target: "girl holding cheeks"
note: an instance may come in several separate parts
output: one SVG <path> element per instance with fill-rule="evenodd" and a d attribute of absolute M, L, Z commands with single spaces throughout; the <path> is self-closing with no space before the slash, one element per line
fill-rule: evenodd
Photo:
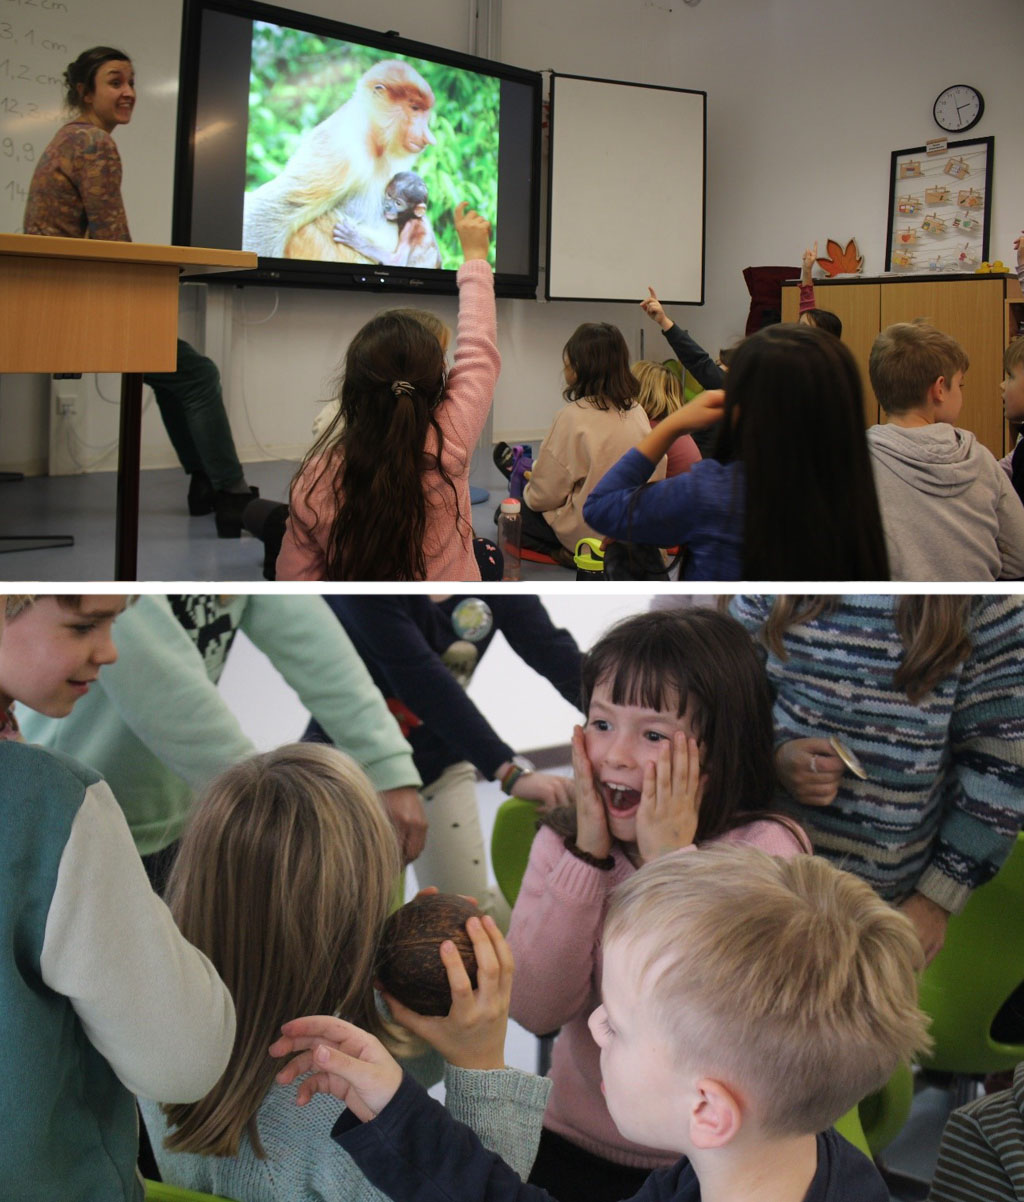
<path fill-rule="evenodd" d="M 786 857 L 811 851 L 803 832 L 786 818 L 763 810 L 774 784 L 771 701 L 754 642 L 736 621 L 712 609 L 694 609 L 640 614 L 612 626 L 583 658 L 581 699 L 588 723 L 573 732 L 576 802 L 542 819 L 512 916 L 508 938 L 517 966 L 509 1014 L 536 1035 L 559 1029 L 549 1074 L 554 1082 L 531 1180 L 564 1202 L 614 1200 L 635 1194 L 651 1170 L 674 1163 L 673 1152 L 637 1145 L 621 1135 L 609 1115 L 601 1090 L 600 1055 L 586 1021 L 599 1004 L 602 963 L 600 937 L 612 889 L 651 860 L 719 841 L 753 846 Z"/>

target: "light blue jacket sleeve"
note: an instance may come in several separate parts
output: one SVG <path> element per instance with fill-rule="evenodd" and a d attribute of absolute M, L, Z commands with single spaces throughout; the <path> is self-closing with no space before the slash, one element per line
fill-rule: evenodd
<path fill-rule="evenodd" d="M 258 594 L 248 598 L 240 628 L 268 658 L 338 748 L 346 752 L 362 766 L 378 791 L 408 786 L 418 787 L 422 782 L 413 762 L 412 750 L 348 636 L 321 596 Z"/>

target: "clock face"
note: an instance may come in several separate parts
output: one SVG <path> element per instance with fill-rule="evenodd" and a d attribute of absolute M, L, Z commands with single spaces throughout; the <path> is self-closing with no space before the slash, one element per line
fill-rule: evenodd
<path fill-rule="evenodd" d="M 980 121 L 984 111 L 984 101 L 979 91 L 970 85 L 960 84 L 950 86 L 941 92 L 934 103 L 933 110 L 934 119 L 941 129 L 951 132 L 963 132 L 972 128 Z"/>

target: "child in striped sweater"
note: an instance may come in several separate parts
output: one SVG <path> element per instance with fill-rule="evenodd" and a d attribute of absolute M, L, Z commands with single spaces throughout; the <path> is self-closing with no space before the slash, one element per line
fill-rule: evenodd
<path fill-rule="evenodd" d="M 949 915 L 963 909 L 972 890 L 992 877 L 1012 847 L 1024 813 L 1024 696 L 1019 677 L 1024 649 L 1024 598 L 1009 596 L 913 596 L 771 597 L 746 595 L 734 598 L 730 611 L 765 644 L 767 676 L 774 693 L 775 763 L 781 785 L 774 804 L 806 826 L 815 851 L 862 877 L 912 919 L 929 959 L 941 948 Z M 838 754 L 829 737 L 835 737 L 858 758 L 867 776 L 860 780 Z"/>

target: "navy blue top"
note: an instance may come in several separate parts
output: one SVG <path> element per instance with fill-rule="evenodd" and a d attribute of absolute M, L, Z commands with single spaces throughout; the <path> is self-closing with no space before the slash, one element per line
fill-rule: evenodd
<path fill-rule="evenodd" d="M 361 1124 L 347 1109 L 332 1129 L 332 1138 L 349 1154 L 370 1182 L 397 1202 L 552 1202 L 551 1195 L 538 1186 L 524 1183 L 497 1155 L 484 1149 L 474 1132 L 457 1121 L 406 1074 L 394 1098 L 373 1121 Z M 889 1192 L 872 1162 L 832 1129 L 817 1136 L 818 1166 L 803 1202 L 889 1202 Z M 632 1202 L 700 1202 L 700 1185 L 688 1159 L 682 1158 L 669 1168 L 652 1171 Z"/>
<path fill-rule="evenodd" d="M 448 766 L 467 759 L 489 780 L 498 767 L 513 756 L 515 750 L 502 740 L 440 659 L 447 648 L 460 637 L 452 625 L 451 614 L 465 594 L 437 602 L 424 595 L 332 595 L 324 598 L 344 627 L 385 699 L 401 701 L 423 724 L 406 731 L 417 768 L 425 784 L 435 781 Z M 474 644 L 482 656 L 499 629 L 511 648 L 524 662 L 548 680 L 570 704 L 579 707 L 581 653 L 571 633 L 554 625 L 538 597 L 487 595 L 484 599 L 492 612 L 494 623 L 491 633 Z M 305 740 L 331 741 L 313 719 L 304 734 Z"/>
<path fill-rule="evenodd" d="M 690 552 L 682 577 L 688 580 L 737 580 L 742 578 L 742 544 L 745 502 L 743 465 L 738 460 L 725 465 L 713 459 L 702 459 L 682 474 L 645 486 L 655 465 L 635 447 L 626 453 L 601 479 L 583 505 L 583 519 L 599 533 L 626 541 L 663 547 L 685 544 Z"/>

